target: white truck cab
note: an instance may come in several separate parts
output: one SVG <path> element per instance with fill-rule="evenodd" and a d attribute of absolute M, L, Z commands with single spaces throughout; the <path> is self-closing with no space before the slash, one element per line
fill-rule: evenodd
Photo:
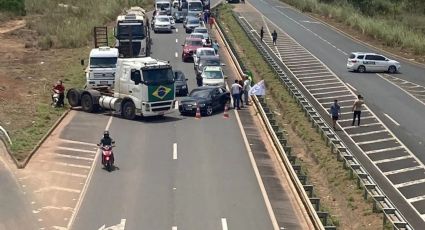
<path fill-rule="evenodd" d="M 116 67 L 118 56 L 118 49 L 114 48 L 106 47 L 100 47 L 91 50 L 89 58 L 89 62 L 85 72 L 86 72 L 86 84 L 87 88 L 90 88 L 102 86 L 108 86 L 112 88 L 114 87 L 114 83 L 115 77 Z"/>

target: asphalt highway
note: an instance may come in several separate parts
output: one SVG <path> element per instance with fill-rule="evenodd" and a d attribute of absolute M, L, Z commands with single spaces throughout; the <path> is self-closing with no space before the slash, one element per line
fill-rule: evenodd
<path fill-rule="evenodd" d="M 228 229 L 273 229 L 272 222 L 267 210 L 238 125 L 235 119 L 223 119 L 221 113 L 197 120 L 193 117 L 183 117 L 176 113 L 163 119 L 154 119 L 135 121 L 113 118 L 109 129 L 117 144 L 115 149 L 117 169 L 110 174 L 97 165 L 95 169 L 80 209 L 79 209 L 72 229 L 99 229 L 104 223 L 107 227 L 119 224 L 122 219 L 126 220 L 126 229 Z M 181 46 L 186 35 L 180 23 L 177 31 L 172 34 L 153 34 L 154 47 L 152 57 L 170 61 L 174 69 L 181 69 L 189 80 L 189 89 L 195 88 L 195 77 L 192 63 L 181 63 Z"/>

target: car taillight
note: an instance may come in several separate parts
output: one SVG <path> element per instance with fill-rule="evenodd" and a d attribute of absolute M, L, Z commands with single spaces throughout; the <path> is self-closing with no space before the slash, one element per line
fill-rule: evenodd
<path fill-rule="evenodd" d="M 352 63 L 356 63 L 358 61 L 354 60 L 350 60 Z"/>

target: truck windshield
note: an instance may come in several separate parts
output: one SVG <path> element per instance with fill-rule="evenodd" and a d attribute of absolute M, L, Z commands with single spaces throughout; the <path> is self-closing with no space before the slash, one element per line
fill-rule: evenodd
<path fill-rule="evenodd" d="M 158 6 L 155 8 L 160 9 L 169 9 L 170 8 L 170 4 L 168 3 L 157 3 L 156 5 Z"/>
<path fill-rule="evenodd" d="M 188 10 L 191 11 L 201 11 L 203 10 L 203 6 L 201 2 L 189 2 L 188 5 Z"/>
<path fill-rule="evenodd" d="M 117 58 L 118 57 L 94 57 L 90 58 L 90 68 L 116 68 Z"/>
<path fill-rule="evenodd" d="M 164 68 L 160 69 L 143 69 L 142 71 L 143 77 L 143 81 L 148 85 L 152 85 L 169 84 L 173 82 L 174 80 L 174 74 L 171 68 Z"/>
<path fill-rule="evenodd" d="M 130 31 L 133 39 L 144 39 L 145 37 L 143 25 L 143 23 L 139 23 L 135 24 L 136 23 L 132 23 L 130 24 L 119 24 L 117 33 L 117 37 L 119 40 L 128 39 L 129 39 L 130 35 Z"/>

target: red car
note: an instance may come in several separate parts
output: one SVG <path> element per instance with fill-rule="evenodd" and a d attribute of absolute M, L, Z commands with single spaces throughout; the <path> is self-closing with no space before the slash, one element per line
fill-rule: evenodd
<path fill-rule="evenodd" d="M 191 38 L 187 37 L 183 46 L 182 57 L 182 61 L 185 62 L 190 59 L 191 60 L 193 60 L 193 55 L 196 51 L 196 49 L 204 47 L 203 46 L 203 44 L 202 39 L 198 38 Z"/>

